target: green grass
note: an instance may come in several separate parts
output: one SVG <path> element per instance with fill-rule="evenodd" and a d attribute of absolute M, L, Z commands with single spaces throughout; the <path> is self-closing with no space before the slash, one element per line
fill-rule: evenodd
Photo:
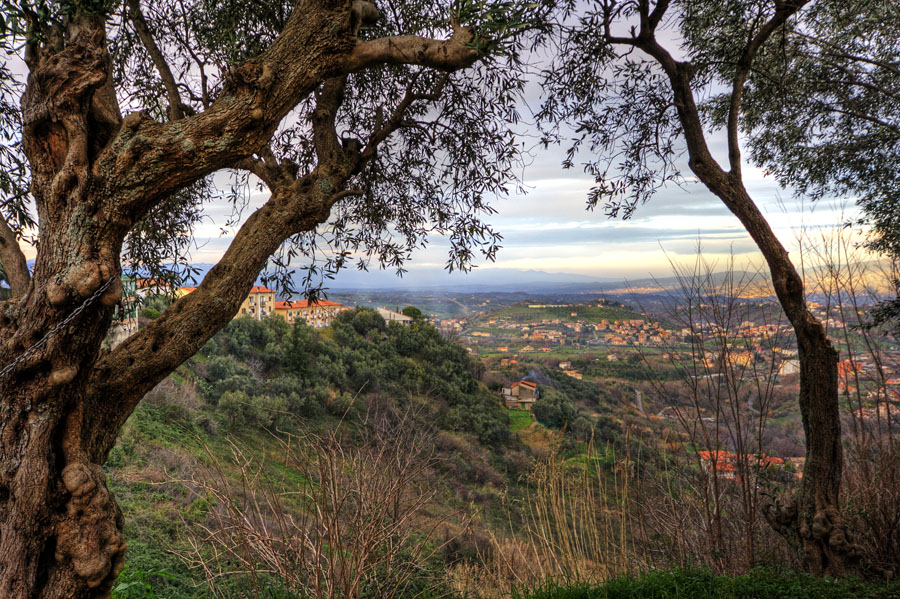
<path fill-rule="evenodd" d="M 757 569 L 746 575 L 736 576 L 724 576 L 716 575 L 707 570 L 680 570 L 664 572 L 652 572 L 636 577 L 625 577 L 612 580 L 600 585 L 551 585 L 534 591 L 518 593 L 517 599 L 896 599 L 900 598 L 900 583 L 885 584 L 874 582 L 862 582 L 854 579 L 838 580 L 814 577 L 783 571 Z"/>
<path fill-rule="evenodd" d="M 530 412 L 525 410 L 512 409 L 508 409 L 507 413 L 510 419 L 510 430 L 513 432 L 517 432 L 529 428 L 533 422 L 532 417 Z"/>

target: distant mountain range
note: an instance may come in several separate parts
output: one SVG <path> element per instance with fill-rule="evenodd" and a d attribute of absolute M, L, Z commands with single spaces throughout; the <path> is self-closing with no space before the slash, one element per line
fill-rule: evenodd
<path fill-rule="evenodd" d="M 476 268 L 467 273 L 459 272 L 449 273 L 442 269 L 430 268 L 413 268 L 399 278 L 393 271 L 379 270 L 366 271 L 350 270 L 341 271 L 334 280 L 327 281 L 325 286 L 329 292 L 427 292 L 438 294 L 494 292 L 509 293 L 559 293 L 572 294 L 595 293 L 625 294 L 630 293 L 652 293 L 660 291 L 678 289 L 679 283 L 675 276 L 655 278 L 641 273 L 640 278 L 610 277 L 594 277 L 570 273 L 552 273 L 539 270 L 500 268 Z M 759 295 L 768 295 L 770 291 L 763 288 L 768 281 L 768 273 L 764 272 L 755 276 Z M 191 265 L 199 271 L 195 279 L 198 284 L 214 265 L 206 263 L 198 263 Z M 739 270 L 733 274 L 735 281 L 748 280 L 752 275 Z M 710 276 L 716 283 L 721 282 L 728 275 L 724 271 Z M 299 274 L 295 279 L 296 289 L 302 285 Z M 892 289 L 878 290 L 887 296 Z M 33 267 L 33 261 L 29 261 L 29 267 Z"/>
<path fill-rule="evenodd" d="M 410 270 L 402 278 L 390 271 L 351 271 L 341 272 L 331 284 L 334 291 L 361 290 L 422 290 L 473 291 L 544 291 L 575 286 L 594 286 L 622 281 L 614 278 L 598 278 L 568 273 L 549 273 L 544 271 L 497 268 L 476 268 L 467 273 L 457 272 L 451 273 L 441 270 L 422 269 Z"/>
<path fill-rule="evenodd" d="M 487 292 L 524 292 L 566 290 L 574 288 L 597 288 L 601 286 L 619 286 L 623 284 L 622 278 L 600 278 L 568 273 L 552 273 L 536 270 L 493 268 L 474 269 L 467 273 L 458 272 L 448 273 L 442 269 L 410 269 L 403 277 L 397 276 L 393 271 L 379 270 L 364 271 L 352 270 L 341 271 L 334 280 L 325 282 L 329 291 L 340 292 L 378 291 Z M 199 263 L 192 265 L 199 270 L 198 281 L 212 268 L 212 264 Z M 300 283 L 299 276 L 295 280 L 299 288 Z"/>
<path fill-rule="evenodd" d="M 440 294 L 449 293 L 477 293 L 481 292 L 564 293 L 578 294 L 596 292 L 619 293 L 656 291 L 662 289 L 671 289 L 677 285 L 677 279 L 672 276 L 654 279 L 645 275 L 635 279 L 619 277 L 594 277 L 570 273 L 552 273 L 540 270 L 499 268 L 476 268 L 466 273 L 457 271 L 450 273 L 442 269 L 419 268 L 410 270 L 401 277 L 397 276 L 394 271 L 384 270 L 361 271 L 352 269 L 341 271 L 334 280 L 327 281 L 325 285 L 330 292 L 427 292 Z M 191 266 L 197 270 L 195 285 L 199 283 L 215 265 L 209 263 L 195 263 Z M 298 289 L 303 285 L 298 274 L 295 278 L 295 284 Z M 712 276 L 718 279 L 725 277 L 725 272 Z M 33 260 L 27 264 L 33 269 Z M 743 273 L 736 273 L 737 279 Z"/>

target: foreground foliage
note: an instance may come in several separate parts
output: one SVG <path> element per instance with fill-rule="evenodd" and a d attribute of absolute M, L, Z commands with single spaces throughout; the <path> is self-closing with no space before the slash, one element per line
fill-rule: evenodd
<path fill-rule="evenodd" d="M 651 572 L 640 576 L 614 579 L 601 585 L 552 586 L 519 595 L 520 599 L 755 599 L 884 599 L 900 597 L 900 582 L 886 585 L 866 583 L 853 579 L 836 580 L 827 578 L 818 578 L 786 571 L 756 569 L 746 575 L 736 576 L 718 576 L 707 570 L 684 570 Z"/>

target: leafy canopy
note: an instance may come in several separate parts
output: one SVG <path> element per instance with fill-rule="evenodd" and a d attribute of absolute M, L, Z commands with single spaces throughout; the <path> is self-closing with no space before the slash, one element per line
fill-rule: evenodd
<path fill-rule="evenodd" d="M 328 223 L 290 238 L 271 260 L 263 280 L 290 292 L 300 273 L 305 287 L 314 290 L 344 266 L 393 268 L 400 274 L 415 248 L 425 245 L 433 234 L 448 235 L 447 269 L 467 269 L 478 256 L 494 259 L 502 238 L 483 219 L 494 212 L 489 202 L 516 187 L 522 152 L 511 127 L 520 120 L 515 105 L 524 84 L 522 52 L 529 41 L 525 33 L 541 26 L 550 3 L 462 0 L 447 4 L 421 1 L 385 3 L 376 22 L 360 30 L 361 39 L 407 34 L 446 39 L 457 24 L 470 27 L 484 60 L 460 73 L 447 73 L 423 67 L 390 64 L 349 74 L 335 126 L 345 144 L 364 143 L 395 114 L 402 120 L 390 136 L 378 144 L 377 154 L 346 185 L 352 192 L 335 205 Z M 143 5 L 136 1 L 26 0 L 20 3 L 3 2 L 0 38 L 7 57 L 21 56 L 29 42 L 61 34 L 76 5 L 106 16 L 115 88 L 123 112 L 144 111 L 155 120 L 165 120 L 172 108 L 165 79 L 141 35 L 142 23 L 168 65 L 177 86 L 180 112 L 187 115 L 204 111 L 221 95 L 233 68 L 259 55 L 273 43 L 294 9 L 296 2 L 281 0 L 249 3 L 241 0 L 164 0 Z M 190 264 L 194 230 L 209 215 L 212 202 L 229 202 L 233 212 L 223 227 L 238 223 L 252 196 L 264 190 L 264 185 L 244 169 L 211 175 L 158 204 L 131 232 L 122 251 L 127 270 L 177 284 L 193 275 Z M 27 163 L 20 152 L 21 122 L 16 104 L 22 82 L 8 60 L 0 68 L 0 211 L 21 238 L 33 233 L 35 223 Z M 319 92 L 301 100 L 275 131 L 266 157 L 291 166 L 301 176 L 317 167 L 311 121 Z"/>

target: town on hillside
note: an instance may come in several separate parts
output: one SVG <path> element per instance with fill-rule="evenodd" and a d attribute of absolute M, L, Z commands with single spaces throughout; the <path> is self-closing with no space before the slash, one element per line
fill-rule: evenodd
<path fill-rule="evenodd" d="M 270 317 L 280 318 L 289 324 L 294 324 L 301 321 L 314 328 L 327 328 L 341 311 L 353 309 L 336 302 L 322 299 L 308 300 L 280 300 L 276 298 L 276 291 L 261 285 L 253 285 L 245 297 L 235 318 L 248 318 L 259 320 Z M 173 287 L 153 279 L 127 276 L 122 276 L 123 285 L 122 300 L 116 310 L 114 321 L 107 339 L 107 344 L 111 347 L 116 345 L 139 329 L 140 323 L 140 313 L 148 298 L 155 297 L 178 299 L 196 291 L 197 287 L 187 286 Z M 387 321 L 396 322 L 405 325 L 412 321 L 411 317 L 380 306 L 376 311 Z"/>

